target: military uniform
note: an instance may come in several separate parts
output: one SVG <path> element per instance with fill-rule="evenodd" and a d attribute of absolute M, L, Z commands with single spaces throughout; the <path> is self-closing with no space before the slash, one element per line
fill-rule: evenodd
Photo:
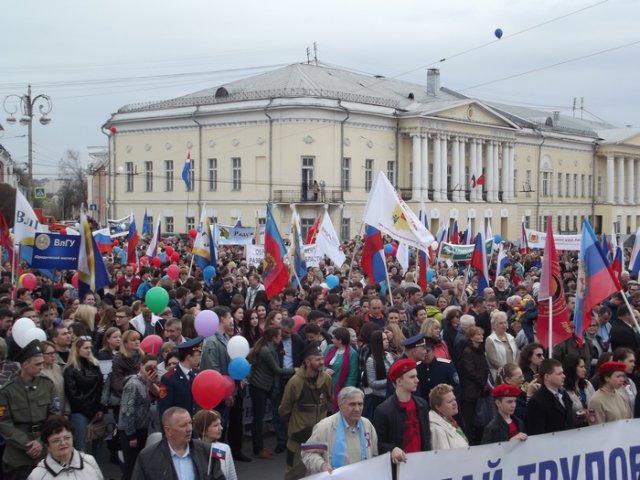
<path fill-rule="evenodd" d="M 200 408 L 193 398 L 192 389 L 192 385 L 195 378 L 199 372 L 199 369 L 193 367 L 187 374 L 180 363 L 167 371 L 167 373 L 161 378 L 160 389 L 160 399 L 158 405 L 159 413 L 161 417 L 166 410 L 171 407 L 181 407 L 185 409 L 193 416 Z M 176 347 L 176 348 L 189 354 L 200 350 L 204 337 L 197 337 L 194 339 L 186 341 Z"/>
<path fill-rule="evenodd" d="M 53 382 L 46 377 L 38 376 L 30 383 L 26 383 L 19 373 L 8 381 L 0 390 L 0 434 L 6 442 L 6 447 L 2 459 L 5 474 L 5 478 L 26 478 L 35 467 L 41 458 L 32 459 L 26 452 L 30 449 L 27 444 L 34 440 L 40 441 L 40 431 L 46 419 L 51 415 L 59 413 L 60 401 L 56 394 Z M 30 343 L 23 351 L 30 349 Z M 46 453 L 43 448 L 43 457 Z"/>

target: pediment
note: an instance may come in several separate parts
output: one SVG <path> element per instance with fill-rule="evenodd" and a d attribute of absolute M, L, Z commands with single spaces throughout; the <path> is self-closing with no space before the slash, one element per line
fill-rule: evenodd
<path fill-rule="evenodd" d="M 443 119 L 460 121 L 474 124 L 497 127 L 510 128 L 518 128 L 514 123 L 490 108 L 478 102 L 469 102 L 465 104 L 443 109 L 438 111 L 430 112 L 429 116 Z"/>

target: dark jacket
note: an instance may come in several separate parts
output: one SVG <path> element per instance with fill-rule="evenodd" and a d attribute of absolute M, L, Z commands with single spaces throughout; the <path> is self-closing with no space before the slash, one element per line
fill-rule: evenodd
<path fill-rule="evenodd" d="M 613 325 L 610 332 L 610 342 L 612 351 L 620 347 L 626 347 L 631 349 L 637 354 L 640 350 L 640 335 L 630 326 L 621 320 L 611 325 Z"/>
<path fill-rule="evenodd" d="M 132 480 L 179 480 L 171 456 L 167 440 L 163 439 L 160 443 L 151 445 L 142 450 L 137 459 L 132 476 Z M 207 472 L 211 448 L 200 440 L 192 440 L 190 443 L 190 453 L 194 468 L 194 478 L 208 480 L 224 480 L 225 478 L 220 468 L 220 461 L 211 457 L 211 467 L 210 472 Z"/>
<path fill-rule="evenodd" d="M 381 454 L 392 451 L 394 447 L 402 448 L 403 444 L 406 410 L 400 407 L 397 397 L 394 393 L 378 406 L 374 413 L 373 424 L 378 436 L 378 444 L 379 454 Z M 413 395 L 413 398 L 416 403 L 418 418 L 420 426 L 421 444 L 421 451 L 427 451 L 431 450 L 431 439 L 429 419 L 429 407 L 427 401 L 417 395 Z"/>
<path fill-rule="evenodd" d="M 127 357 L 119 353 L 114 356 L 112 364 L 111 383 L 111 389 L 112 393 L 119 397 L 122 393 L 124 386 L 124 381 L 127 376 L 138 374 L 141 358 L 140 353 L 131 357 Z"/>
<path fill-rule="evenodd" d="M 200 408 L 193 398 L 192 389 L 192 381 L 187 377 L 179 364 L 175 367 L 170 368 L 160 380 L 161 397 L 158 403 L 158 412 L 160 416 L 170 407 L 175 406 L 184 408 L 193 416 Z M 199 369 L 191 369 L 194 377 L 199 373 Z"/>
<path fill-rule="evenodd" d="M 484 429 L 481 444 L 488 444 L 500 442 L 505 442 L 509 440 L 509 426 L 499 413 L 490 421 Z M 510 417 L 517 425 L 519 432 L 524 432 L 524 424 L 522 420 L 515 416 Z"/>
<path fill-rule="evenodd" d="M 99 367 L 90 363 L 84 359 L 80 359 L 80 370 L 70 365 L 63 371 L 65 396 L 68 400 L 71 408 L 71 413 L 80 413 L 91 420 L 101 408 L 100 404 L 103 381 L 103 376 Z"/>
<path fill-rule="evenodd" d="M 268 341 L 260 350 L 251 369 L 250 380 L 250 385 L 255 388 L 258 388 L 264 391 L 270 392 L 274 386 L 279 387 L 279 381 L 281 376 L 289 376 L 296 372 L 294 369 L 285 369 L 280 366 L 280 359 L 273 343 Z"/>
<path fill-rule="evenodd" d="M 482 397 L 484 393 L 489 373 L 489 369 L 483 347 L 476 348 L 468 344 L 463 351 L 461 360 L 460 377 L 462 396 L 463 401 L 473 401 Z"/>
<path fill-rule="evenodd" d="M 533 396 L 529 401 L 527 405 L 525 422 L 526 424 L 526 433 L 532 435 L 548 433 L 572 429 L 574 426 L 573 414 L 571 406 L 572 402 L 566 391 L 563 391 L 563 402 L 566 407 L 562 406 L 559 401 L 544 384 Z"/>

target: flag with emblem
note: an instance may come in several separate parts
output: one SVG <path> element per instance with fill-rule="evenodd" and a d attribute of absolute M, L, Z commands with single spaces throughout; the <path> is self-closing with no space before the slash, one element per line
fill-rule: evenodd
<path fill-rule="evenodd" d="M 85 294 L 91 292 L 95 293 L 110 283 L 110 278 L 103 260 L 91 231 L 90 225 L 83 210 L 80 217 L 80 243 L 77 272 L 78 272 L 78 282 L 79 298 L 83 299 Z"/>
<path fill-rule="evenodd" d="M 268 299 L 280 293 L 289 281 L 289 272 L 284 260 L 286 253 L 285 247 L 269 206 L 267 206 L 264 242 L 263 282 Z"/>

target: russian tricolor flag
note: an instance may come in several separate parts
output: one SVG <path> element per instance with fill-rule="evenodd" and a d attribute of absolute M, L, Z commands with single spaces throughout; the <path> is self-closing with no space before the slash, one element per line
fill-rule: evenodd
<path fill-rule="evenodd" d="M 630 263 L 631 275 L 632 277 L 637 278 L 640 271 L 640 227 L 636 232 L 635 239 L 630 259 Z"/>
<path fill-rule="evenodd" d="M 366 237 L 362 253 L 361 264 L 372 284 L 377 284 L 383 282 L 386 278 L 386 267 L 383 250 L 384 248 L 381 232 L 374 227 L 366 225 Z"/>
<path fill-rule="evenodd" d="M 111 253 L 113 246 L 109 228 L 105 228 L 93 232 L 93 236 L 95 240 L 97 246 L 100 253 Z"/>
<path fill-rule="evenodd" d="M 478 283 L 477 287 L 478 295 L 482 297 L 485 288 L 489 287 L 489 278 L 485 243 L 484 238 L 484 233 L 482 230 L 478 232 L 474 249 L 470 263 L 470 265 L 476 269 L 478 273 Z"/>

